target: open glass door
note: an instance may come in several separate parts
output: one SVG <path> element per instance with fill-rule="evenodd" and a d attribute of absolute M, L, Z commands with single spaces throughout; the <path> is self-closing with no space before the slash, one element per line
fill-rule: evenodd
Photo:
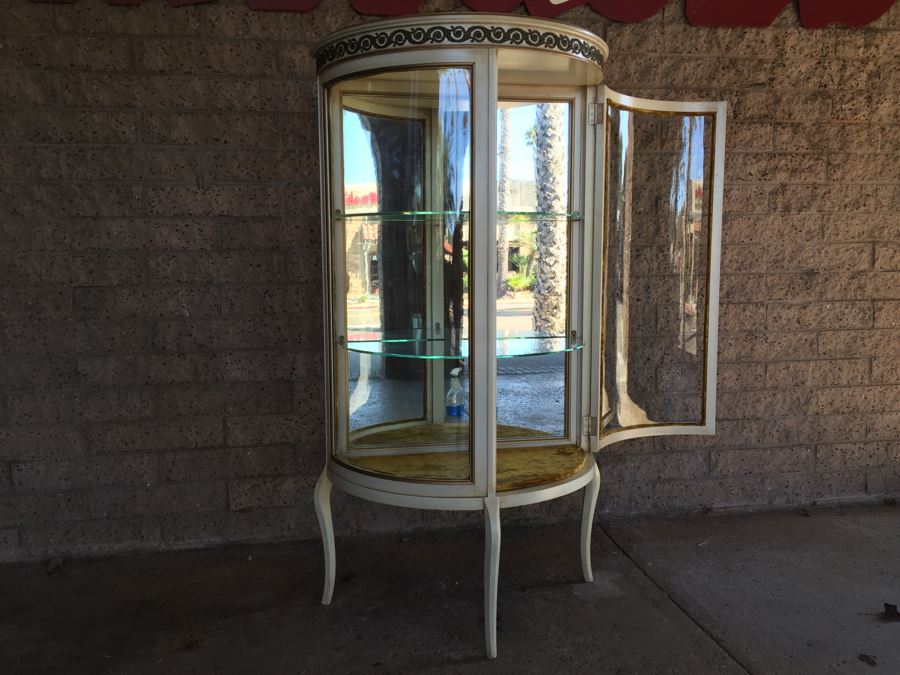
<path fill-rule="evenodd" d="M 596 110 L 598 195 L 595 211 L 602 260 L 598 269 L 599 313 L 594 313 L 600 348 L 593 371 L 598 380 L 599 434 L 595 449 L 617 441 L 643 436 L 714 433 L 721 221 L 726 103 L 722 102 L 668 102 L 629 97 L 600 86 Z"/>

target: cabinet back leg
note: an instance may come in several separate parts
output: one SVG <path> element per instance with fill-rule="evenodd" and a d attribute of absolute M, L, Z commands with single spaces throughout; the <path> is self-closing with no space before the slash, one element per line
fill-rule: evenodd
<path fill-rule="evenodd" d="M 315 508 L 323 543 L 325 572 L 322 604 L 327 605 L 331 603 L 335 580 L 335 547 L 330 498 L 331 498 L 332 484 L 325 468 L 316 483 L 314 493 Z"/>
<path fill-rule="evenodd" d="M 595 463 L 591 482 L 584 487 L 581 533 L 581 557 L 583 573 L 585 581 L 592 582 L 593 578 L 591 558 L 591 538 L 594 515 L 600 487 L 600 473 Z M 590 461 L 595 461 L 592 457 Z"/>
<path fill-rule="evenodd" d="M 499 500 L 495 497 L 484 498 L 485 532 L 484 577 L 484 594 L 485 636 L 487 657 L 492 659 L 497 657 L 497 602 L 500 544 L 501 540 Z"/>

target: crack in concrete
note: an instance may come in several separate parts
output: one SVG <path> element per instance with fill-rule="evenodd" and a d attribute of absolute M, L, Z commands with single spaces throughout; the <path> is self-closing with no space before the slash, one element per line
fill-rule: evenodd
<path fill-rule="evenodd" d="M 749 675 L 753 675 L 753 671 L 744 663 L 735 654 L 725 643 L 722 639 L 718 637 L 708 628 L 690 613 L 685 605 L 674 596 L 659 582 L 649 572 L 616 538 L 611 531 L 603 527 L 602 523 L 596 521 L 596 527 L 601 530 L 621 554 L 656 588 L 695 626 L 715 643 L 732 661 L 736 665 Z"/>

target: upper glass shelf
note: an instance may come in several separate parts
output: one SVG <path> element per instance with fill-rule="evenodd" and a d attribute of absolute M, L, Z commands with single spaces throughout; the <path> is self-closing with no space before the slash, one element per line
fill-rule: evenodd
<path fill-rule="evenodd" d="M 418 339 L 410 337 L 387 337 L 381 336 L 370 339 L 365 339 L 370 334 L 350 335 L 350 338 L 342 343 L 349 351 L 366 354 L 404 358 L 434 360 L 438 359 L 451 360 L 467 359 L 469 355 L 469 340 L 453 341 L 441 338 L 425 339 Z M 583 349 L 583 344 L 579 341 L 563 336 L 516 335 L 518 336 L 501 336 L 496 339 L 496 358 L 511 358 L 569 352 Z"/>
<path fill-rule="evenodd" d="M 469 211 L 385 211 L 346 213 L 336 211 L 333 215 L 334 219 L 340 221 L 350 221 L 364 219 L 380 219 L 384 221 L 407 222 L 415 222 L 425 220 L 441 220 L 454 217 L 466 221 L 469 217 Z M 578 212 L 539 212 L 517 211 L 498 211 L 496 215 L 499 219 L 508 220 L 520 220 L 524 222 L 544 220 L 557 220 L 561 219 L 574 220 L 580 220 L 583 216 Z"/>

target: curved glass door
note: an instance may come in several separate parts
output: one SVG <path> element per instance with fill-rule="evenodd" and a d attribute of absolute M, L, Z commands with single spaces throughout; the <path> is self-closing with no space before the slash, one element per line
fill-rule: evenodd
<path fill-rule="evenodd" d="M 335 356 L 345 364 L 336 387 L 347 420 L 335 452 L 343 462 L 374 473 L 429 480 L 470 480 L 472 471 L 468 418 L 468 355 L 463 346 L 469 340 L 469 257 L 471 157 L 471 70 L 465 66 L 381 72 L 341 82 L 332 89 L 330 102 L 340 113 L 332 116 L 332 137 L 342 143 L 340 155 L 342 198 L 331 218 L 338 257 L 344 266 L 336 265 L 335 297 L 343 301 L 341 329 Z M 447 416 L 447 394 L 452 387 L 458 403 L 452 416 Z"/>
<path fill-rule="evenodd" d="M 600 444 L 637 436 L 680 433 L 712 433 L 714 429 L 721 201 L 725 109 L 721 103 L 673 103 L 631 98 L 606 91 L 601 120 L 604 125 L 603 187 L 600 346 Z"/>

